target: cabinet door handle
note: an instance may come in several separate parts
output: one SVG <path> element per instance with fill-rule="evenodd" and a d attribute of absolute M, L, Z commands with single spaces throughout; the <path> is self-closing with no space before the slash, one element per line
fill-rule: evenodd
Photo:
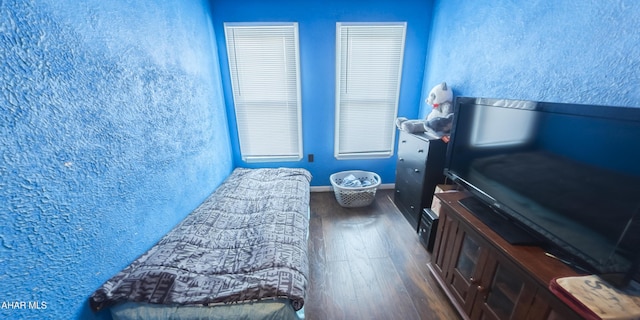
<path fill-rule="evenodd" d="M 469 280 L 471 284 L 476 285 L 480 282 L 479 281 L 473 277 L 472 276 Z"/>
<path fill-rule="evenodd" d="M 417 173 L 419 172 L 419 169 L 414 169 L 414 172 Z"/>
<path fill-rule="evenodd" d="M 478 286 L 477 288 L 479 293 L 482 295 L 482 301 L 487 301 L 488 295 L 487 288 L 486 288 L 482 286 Z"/>
<path fill-rule="evenodd" d="M 404 160 L 404 158 L 399 158 L 399 161 L 403 162 Z"/>
<path fill-rule="evenodd" d="M 402 140 L 401 143 L 406 143 L 406 140 Z"/>
<path fill-rule="evenodd" d="M 410 208 L 412 209 L 416 208 L 412 205 L 410 205 Z"/>
<path fill-rule="evenodd" d="M 422 149 L 418 149 L 417 151 L 418 153 L 422 153 L 425 151 Z"/>

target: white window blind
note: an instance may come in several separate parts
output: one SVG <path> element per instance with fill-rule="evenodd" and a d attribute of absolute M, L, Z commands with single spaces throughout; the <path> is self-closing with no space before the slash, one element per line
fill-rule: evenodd
<path fill-rule="evenodd" d="M 243 160 L 248 162 L 269 161 L 296 161 L 302 158 L 301 104 L 300 99 L 298 33 L 297 23 L 259 25 L 253 24 L 225 23 L 225 32 L 236 119 L 241 152 Z"/>
<path fill-rule="evenodd" d="M 394 120 L 397 114 L 398 100 L 404 52 L 406 22 L 400 23 L 368 24 L 357 24 L 337 23 L 336 42 L 336 108 L 335 158 L 340 159 L 390 157 L 394 152 L 395 128 Z"/>

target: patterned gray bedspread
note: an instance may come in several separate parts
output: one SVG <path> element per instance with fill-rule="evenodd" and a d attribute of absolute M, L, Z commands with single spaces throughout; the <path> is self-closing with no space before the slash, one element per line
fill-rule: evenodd
<path fill-rule="evenodd" d="M 111 278 L 92 294 L 89 300 L 91 308 L 96 311 L 123 301 L 178 305 L 201 305 L 224 304 L 277 298 L 290 298 L 295 311 L 303 307 L 308 271 L 307 240 L 308 226 L 309 184 L 312 176 L 305 169 L 248 169 L 238 168 L 196 209 L 149 250 L 120 272 Z"/>

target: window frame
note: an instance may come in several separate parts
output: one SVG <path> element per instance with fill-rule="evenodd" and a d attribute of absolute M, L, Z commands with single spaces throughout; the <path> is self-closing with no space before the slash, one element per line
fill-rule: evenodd
<path fill-rule="evenodd" d="M 229 74 L 232 90 L 234 112 L 236 119 L 236 127 L 242 160 L 248 163 L 261 162 L 299 161 L 303 158 L 302 111 L 300 75 L 300 54 L 298 26 L 297 22 L 266 23 L 242 22 L 233 22 L 231 23 L 224 23 L 225 39 L 228 60 Z M 292 34 L 283 35 L 283 53 L 284 79 L 287 83 L 290 79 L 285 77 L 290 76 L 288 59 L 295 59 L 295 98 L 291 98 L 291 86 L 284 84 L 283 87 L 287 87 L 287 92 L 282 100 L 273 100 L 275 104 L 282 104 L 289 108 L 295 108 L 294 112 L 285 112 L 288 117 L 295 117 L 295 125 L 290 120 L 286 126 L 295 127 L 295 131 L 289 135 L 291 139 L 273 139 L 273 133 L 268 140 L 264 134 L 269 128 L 262 123 L 257 123 L 253 115 L 248 116 L 255 120 L 242 120 L 250 114 L 247 110 L 259 108 L 246 106 L 256 101 L 247 103 L 242 100 L 240 92 L 247 92 L 247 87 L 241 88 L 238 79 L 241 78 L 236 53 L 239 47 L 236 40 L 238 36 L 234 35 L 230 37 L 230 32 L 241 29 L 245 30 L 256 29 L 259 34 L 261 27 L 263 32 L 268 29 L 282 28 Z M 273 147 L 278 150 L 291 149 L 281 154 L 270 154 L 264 150 L 260 152 L 256 151 Z M 293 56 L 287 54 L 286 36 L 291 36 L 293 41 L 293 52 L 287 52 Z M 271 114 L 260 112 L 266 117 L 272 116 Z M 274 126 L 274 130 L 282 130 L 282 127 Z M 268 96 L 274 92 L 266 90 Z M 263 146 L 266 142 L 269 146 Z M 283 147 L 284 143 L 289 147 Z M 261 145 L 256 147 L 257 143 Z"/>
<path fill-rule="evenodd" d="M 358 159 L 388 158 L 393 156 L 395 152 L 395 148 L 396 130 L 394 121 L 398 113 L 399 97 L 402 81 L 404 58 L 404 52 L 406 45 L 406 36 L 407 22 L 336 22 L 336 67 L 335 116 L 334 157 L 339 160 Z M 343 109 L 351 106 L 341 103 L 342 100 L 346 100 L 343 93 L 344 87 L 342 84 L 342 77 L 349 77 L 347 70 L 343 70 L 343 50 L 346 50 L 342 46 L 342 28 L 349 28 L 372 28 L 370 29 L 387 27 L 396 28 L 401 28 L 401 38 L 399 48 L 396 48 L 399 52 L 397 68 L 397 72 L 394 76 L 395 88 L 388 87 L 389 92 L 393 91 L 393 101 L 392 106 L 388 105 L 389 109 L 385 109 L 388 114 L 380 117 L 377 121 L 384 124 L 386 131 L 377 143 L 384 147 L 379 150 L 367 150 L 351 152 L 341 145 L 341 140 L 344 129 L 341 125 L 343 117 Z M 357 133 L 357 137 L 349 138 L 352 145 L 357 141 L 364 139 L 365 133 Z M 363 122 L 371 119 L 369 114 L 365 112 L 358 119 Z M 387 104 L 391 99 L 385 99 Z M 358 132 L 365 132 L 361 128 Z"/>

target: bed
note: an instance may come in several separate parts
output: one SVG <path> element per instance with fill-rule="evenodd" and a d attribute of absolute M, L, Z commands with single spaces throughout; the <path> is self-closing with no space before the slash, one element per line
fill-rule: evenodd
<path fill-rule="evenodd" d="M 303 306 L 308 278 L 308 260 L 307 251 L 310 173 L 303 169 L 252 169 L 238 168 L 197 208 L 157 243 L 128 266 L 108 280 L 89 297 L 89 304 L 93 311 L 109 308 L 114 319 L 140 319 L 157 318 L 190 319 L 242 318 L 249 319 L 297 319 Z"/>

